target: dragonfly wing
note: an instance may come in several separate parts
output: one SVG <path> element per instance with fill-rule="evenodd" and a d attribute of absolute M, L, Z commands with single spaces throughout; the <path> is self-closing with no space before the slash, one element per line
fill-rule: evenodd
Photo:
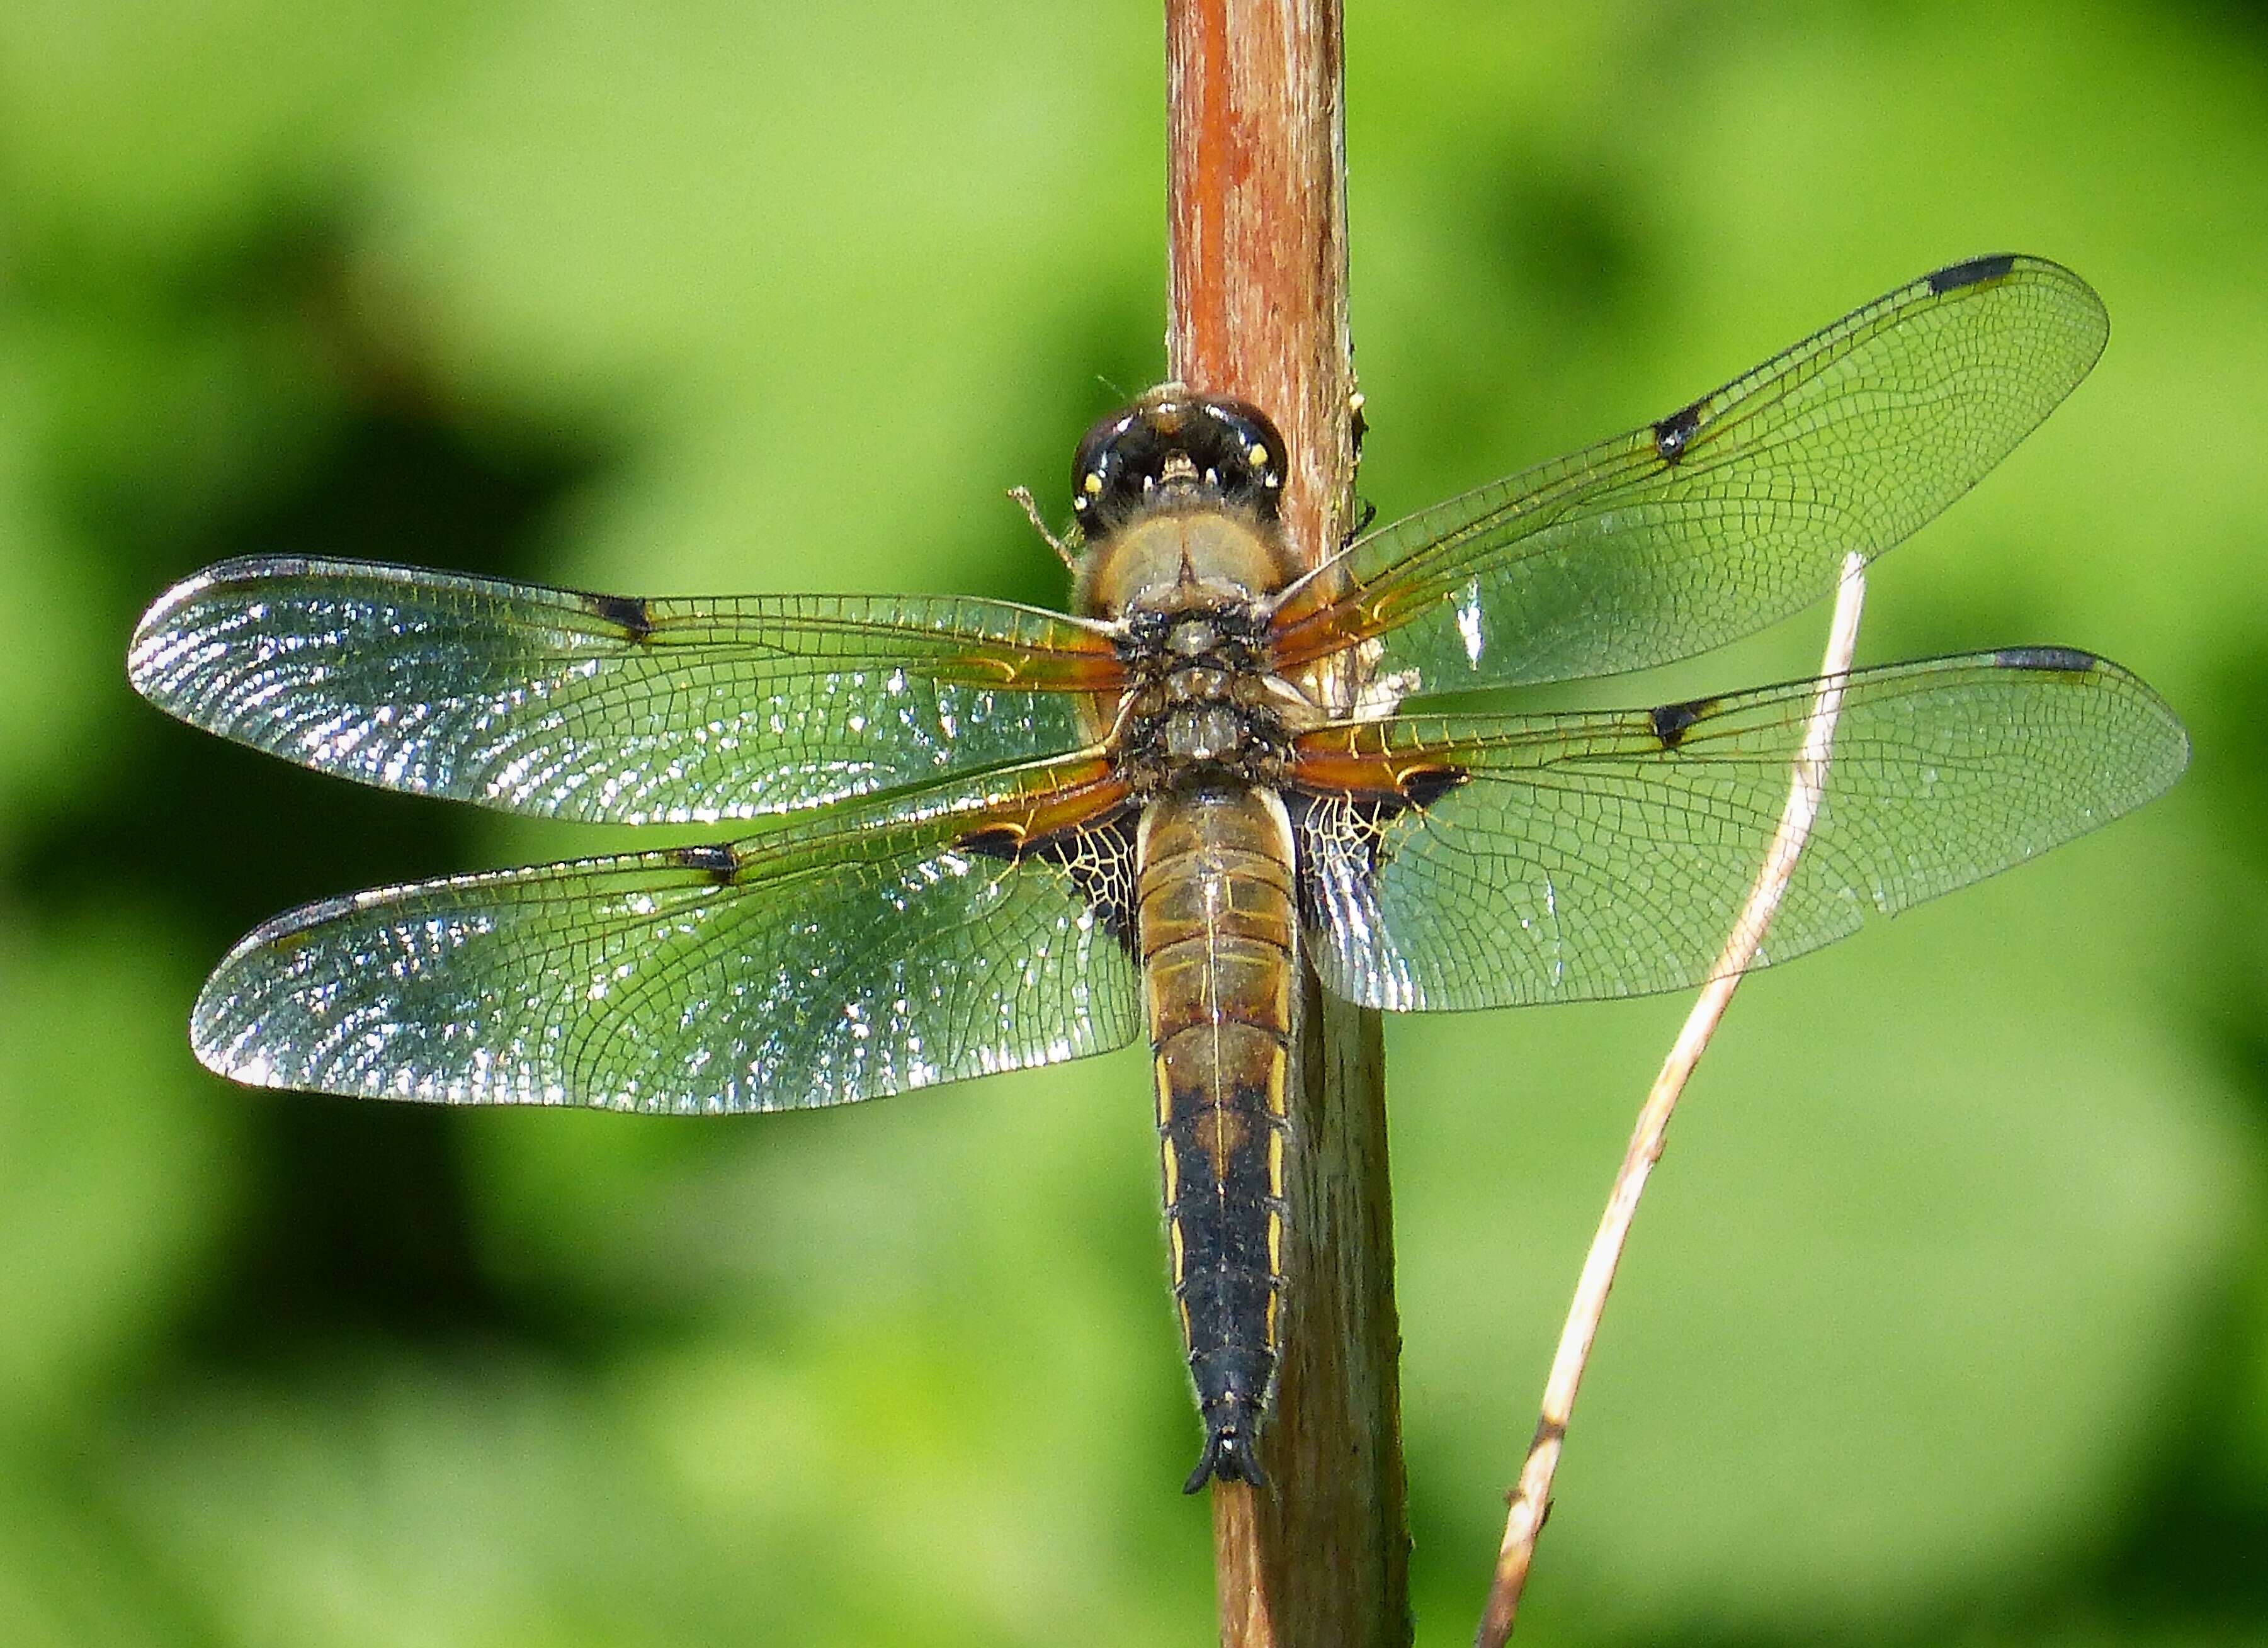
<path fill-rule="evenodd" d="M 1718 647 L 1797 611 L 1830 592 L 1847 552 L 1874 555 L 1903 540 L 1968 489 L 2045 417 L 2088 372 L 2108 337 L 2108 319 L 2095 293 L 2070 270 L 2038 259 L 2005 255 L 1940 269 L 1884 297 L 1662 421 L 1447 502 L 1359 540 L 1336 564 L 1349 585 L 1320 611 L 1285 622 L 1274 646 L 1285 668 L 1374 636 L 1383 649 L 1373 673 L 1404 695 L 1587 678 L 1659 665 Z"/>
<path fill-rule="evenodd" d="M 853 803 L 823 824 L 792 824 L 748 841 L 451 878 L 319 902 L 278 918 L 250 935 L 220 964 L 195 1006 L 191 1038 L 201 1060 L 220 1073 L 254 1085 L 436 1102 L 575 1104 L 653 1112 L 715 1113 L 814 1107 L 1102 1052 L 1131 1040 L 1141 1025 L 1136 967 L 1100 906 L 1131 898 L 1131 858 L 1107 828 L 1080 860 L 1007 857 L 966 843 L 1049 795 L 1056 776 L 1044 767 L 1026 773 L 1021 794 L 964 792 L 939 802 Z"/>
<path fill-rule="evenodd" d="M 519 813 L 589 821 L 697 822 L 756 817 L 1053 754 L 1084 743 L 1077 693 L 1116 680 L 1117 658 L 1102 630 L 1035 609 L 969 599 L 776 597 L 643 600 L 353 561 L 261 558 L 222 563 L 169 590 L 144 617 L 129 653 L 132 684 L 162 709 L 194 725 L 309 767 L 383 787 L 466 800 Z"/>
<path fill-rule="evenodd" d="M 1319 968 L 1333 990 L 1359 1004 L 1398 1010 L 1457 1010 L 1638 995 L 1697 984 L 1711 976 L 1778 827 L 1819 683 L 1799 682 L 1647 710 L 1512 717 L 1410 717 L 1323 730 L 1301 739 L 1301 762 L 1340 784 L 1364 769 L 1398 776 L 1409 805 L 1365 803 L 1352 789 L 1322 790 L 1302 825 L 1303 882 Z M 1847 678 L 1821 812 L 1755 965 L 1785 960 L 1851 933 L 1862 923 L 1999 872 L 2106 822 L 2168 789 L 2187 764 L 2188 739 L 2175 715 L 2146 686 L 2112 664 L 2064 649 L 2017 649 L 1860 671 Z"/>

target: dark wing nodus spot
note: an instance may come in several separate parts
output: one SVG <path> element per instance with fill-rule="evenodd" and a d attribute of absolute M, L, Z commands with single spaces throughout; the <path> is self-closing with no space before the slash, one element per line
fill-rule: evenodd
<path fill-rule="evenodd" d="M 729 847 L 716 845 L 695 845 L 671 850 L 670 859 L 680 867 L 705 873 L 720 885 L 730 885 L 740 867 L 739 856 Z"/>
<path fill-rule="evenodd" d="M 1940 294 L 1964 287 L 1981 283 L 2004 276 L 2010 272 L 2015 261 L 2014 254 L 2002 254 L 1973 258 L 1934 271 L 1926 277 L 1933 293 Z"/>
<path fill-rule="evenodd" d="M 1666 749 L 1675 749 L 1682 743 L 1687 732 L 1705 714 L 1711 702 L 1705 699 L 1660 706 L 1650 712 L 1653 732 Z"/>
<path fill-rule="evenodd" d="M 1685 407 L 1653 425 L 1653 437 L 1658 454 L 1665 464 L 1674 466 L 1682 459 L 1700 422 L 1698 402 Z"/>
<path fill-rule="evenodd" d="M 2004 648 L 1993 654 L 1995 663 L 2002 667 L 2056 672 L 2078 674 L 2092 672 L 2101 662 L 2095 656 L 2076 649 L 2055 646 Z"/>
<path fill-rule="evenodd" d="M 632 642 L 643 642 L 650 636 L 654 629 L 649 604 L 642 598 L 598 594 L 591 598 L 594 608 L 600 616 L 622 628 Z"/>

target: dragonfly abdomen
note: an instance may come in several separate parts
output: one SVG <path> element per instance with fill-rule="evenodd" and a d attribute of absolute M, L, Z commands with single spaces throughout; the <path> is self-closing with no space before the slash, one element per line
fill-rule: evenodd
<path fill-rule="evenodd" d="M 1212 1477 L 1260 1482 L 1256 1433 L 1275 1372 L 1281 1300 L 1286 1099 L 1297 929 L 1290 823 L 1273 792 L 1239 786 L 1159 796 L 1144 813 L 1138 856 L 1137 927 L 1153 1055 L 1174 1291 L 1207 1438 L 1188 1490 Z"/>

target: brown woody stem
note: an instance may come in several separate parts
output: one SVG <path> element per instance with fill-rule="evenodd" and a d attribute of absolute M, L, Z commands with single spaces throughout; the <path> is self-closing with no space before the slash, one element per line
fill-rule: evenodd
<path fill-rule="evenodd" d="M 1287 1188 L 1292 1203 L 1282 1361 L 1261 1448 L 1270 1489 L 1217 1482 L 1213 1490 L 1216 1563 L 1224 1644 L 1243 1648 L 1348 1644 L 1388 1648 L 1408 1642 L 1407 1555 L 1381 1041 L 1378 1016 L 1326 998 L 1307 972 Z M 1192 389 L 1242 398 L 1266 411 L 1287 439 L 1291 467 L 1281 511 L 1290 540 L 1312 566 L 1337 547 L 1351 520 L 1353 491 L 1352 374 L 1347 323 L 1341 21 L 1337 0 L 1167 0 L 1171 372 Z"/>

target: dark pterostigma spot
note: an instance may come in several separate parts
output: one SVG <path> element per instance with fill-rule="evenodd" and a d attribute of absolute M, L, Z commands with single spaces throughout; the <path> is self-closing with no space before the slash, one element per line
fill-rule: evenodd
<path fill-rule="evenodd" d="M 1936 270 L 1926 277 L 1931 291 L 1939 294 L 1997 279 L 2008 274 L 2015 260 L 2014 254 L 2003 254 L 1977 257 Z"/>
<path fill-rule="evenodd" d="M 643 642 L 652 634 L 654 628 L 648 603 L 640 598 L 609 595 L 598 595 L 592 598 L 594 607 L 600 615 L 623 629 L 633 642 Z"/>
<path fill-rule="evenodd" d="M 1660 706 L 1650 712 L 1653 732 L 1665 748 L 1674 749 L 1678 747 L 1691 726 L 1702 717 L 1711 700 L 1698 700 Z"/>
<path fill-rule="evenodd" d="M 695 845 L 672 850 L 669 856 L 672 862 L 679 867 L 705 873 L 720 885 L 730 884 L 740 866 L 739 857 L 731 848 L 720 845 Z"/>
<path fill-rule="evenodd" d="M 2076 649 L 2054 646 L 2004 648 L 1992 654 L 1995 665 L 2003 667 L 2083 674 L 2095 669 L 2100 661 L 2095 656 Z"/>
<path fill-rule="evenodd" d="M 1653 433 L 1657 452 L 1665 463 L 1674 466 L 1682 459 L 1700 420 L 1700 403 L 1696 401 L 1653 424 Z"/>

